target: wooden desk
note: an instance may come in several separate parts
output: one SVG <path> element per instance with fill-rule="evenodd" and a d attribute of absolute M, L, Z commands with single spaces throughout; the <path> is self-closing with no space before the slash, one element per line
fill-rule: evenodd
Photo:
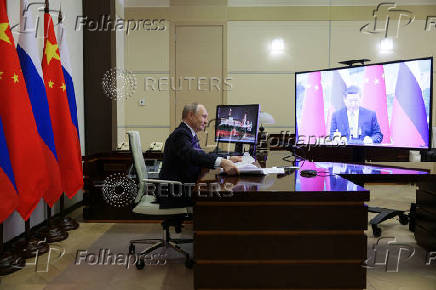
<path fill-rule="evenodd" d="M 206 288 L 349 288 L 362 289 L 366 287 L 366 269 L 360 266 L 366 258 L 367 239 L 363 231 L 367 229 L 368 215 L 364 202 L 369 200 L 369 191 L 339 176 L 332 183 L 328 177 L 303 178 L 296 174 L 282 176 L 270 175 L 265 177 L 237 178 L 216 176 L 214 170 L 201 179 L 215 190 L 213 183 L 217 181 L 219 188 L 211 195 L 208 190 L 202 191 L 202 196 L 198 196 L 194 211 L 194 256 L 196 260 L 194 271 L 194 285 L 195 289 Z M 271 152 L 266 165 L 288 165 L 281 161 L 282 152 Z M 225 190 L 225 183 L 232 188 L 232 194 Z M 309 161 L 305 166 L 312 167 Z"/>
<path fill-rule="evenodd" d="M 326 162 L 305 162 L 302 169 L 315 169 L 325 177 L 303 178 L 296 172 L 290 175 L 282 176 L 250 177 L 238 178 L 216 175 L 217 171 L 210 172 L 199 181 L 206 183 L 197 199 L 194 211 L 194 256 L 196 263 L 194 270 L 194 285 L 195 289 L 208 288 L 347 288 L 362 289 L 366 287 L 366 271 L 361 265 L 366 258 L 367 241 L 364 232 L 368 224 L 367 209 L 363 203 L 369 200 L 369 192 L 362 187 L 367 182 L 409 182 L 418 183 L 415 238 L 418 244 L 430 252 L 436 250 L 436 181 L 434 164 L 406 164 L 416 170 L 375 165 L 362 165 Z M 281 152 L 270 152 L 265 166 L 290 165 L 280 159 L 287 153 Z M 232 193 L 225 190 L 231 187 Z"/>

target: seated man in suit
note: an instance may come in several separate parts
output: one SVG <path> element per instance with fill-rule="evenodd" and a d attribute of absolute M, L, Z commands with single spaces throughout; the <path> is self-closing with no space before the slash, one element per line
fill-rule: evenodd
<path fill-rule="evenodd" d="M 345 135 L 348 144 L 366 144 L 381 143 L 383 139 L 383 135 L 381 132 L 376 116 L 376 112 L 360 107 L 361 94 L 359 88 L 355 86 L 351 86 L 345 91 L 344 99 L 345 107 L 336 111 L 332 116 L 330 131 L 330 136 L 334 141 L 337 136 L 344 137 Z"/>
<path fill-rule="evenodd" d="M 182 114 L 182 121 L 179 126 L 170 135 L 165 143 L 163 164 L 159 176 L 160 179 L 177 181 L 184 183 L 196 183 L 199 177 L 202 168 L 222 168 L 229 175 L 236 175 L 240 172 L 234 163 L 242 161 L 242 157 L 238 156 L 233 156 L 228 159 L 220 157 L 212 153 L 206 154 L 200 147 L 197 133 L 203 130 L 208 122 L 208 114 L 206 108 L 200 104 L 194 103 L 185 105 Z M 192 203 L 190 198 L 184 194 L 183 197 L 176 197 L 169 195 L 168 198 L 157 198 L 161 208 L 178 207 L 184 207 Z"/>

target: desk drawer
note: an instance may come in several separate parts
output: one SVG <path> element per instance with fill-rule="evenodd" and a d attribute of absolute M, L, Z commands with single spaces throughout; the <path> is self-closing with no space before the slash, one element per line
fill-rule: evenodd
<path fill-rule="evenodd" d="M 436 217 L 436 194 L 429 192 L 425 190 L 417 190 L 416 193 L 416 202 L 418 207 L 426 210 L 433 213 Z"/>
<path fill-rule="evenodd" d="M 427 230 L 428 229 L 423 228 L 417 224 L 416 226 L 414 235 L 418 245 L 422 247 L 428 251 L 436 251 L 436 232 Z"/>
<path fill-rule="evenodd" d="M 207 230 L 366 230 L 368 222 L 367 209 L 362 203 L 352 202 L 348 203 L 326 202 L 317 203 L 289 202 L 270 203 L 266 202 L 256 202 L 246 203 L 240 202 L 218 203 L 198 202 L 195 207 L 194 212 L 194 231 Z"/>
<path fill-rule="evenodd" d="M 340 232 L 272 232 L 212 232 L 199 232 L 195 234 L 194 256 L 196 260 L 340 260 L 344 259 L 349 260 L 365 260 L 367 253 L 367 239 L 362 231 L 351 232 L 347 234 L 346 231 Z"/>
<path fill-rule="evenodd" d="M 206 264 L 198 263 L 195 265 L 194 288 L 225 289 L 233 288 L 244 289 L 299 288 L 314 288 L 319 289 L 329 287 L 327 288 L 366 289 L 366 269 L 362 268 L 359 261 L 351 261 L 344 263 L 339 263 L 334 261 L 323 263 L 310 262 L 306 263 L 275 263 L 272 261 L 268 263 L 256 264 L 251 263 L 231 264 Z"/>

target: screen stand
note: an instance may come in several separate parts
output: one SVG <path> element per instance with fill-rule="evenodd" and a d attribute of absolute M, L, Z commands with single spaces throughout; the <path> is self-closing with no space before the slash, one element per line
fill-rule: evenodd
<path fill-rule="evenodd" d="M 235 143 L 235 149 L 234 151 L 236 154 L 240 154 L 242 156 L 244 152 L 243 151 L 243 145 L 245 144 L 241 143 Z"/>
<path fill-rule="evenodd" d="M 366 155 L 366 148 L 362 147 L 357 147 L 352 149 L 352 162 L 359 163 L 365 163 Z"/>

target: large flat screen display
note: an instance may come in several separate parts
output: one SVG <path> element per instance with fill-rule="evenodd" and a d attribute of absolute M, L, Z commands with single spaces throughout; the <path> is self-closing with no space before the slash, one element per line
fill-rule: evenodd
<path fill-rule="evenodd" d="M 296 109 L 296 131 L 298 142 L 307 144 L 336 145 L 379 146 L 421 149 L 431 146 L 432 75 L 433 58 L 426 58 L 391 62 L 369 65 L 296 73 L 295 83 Z"/>

